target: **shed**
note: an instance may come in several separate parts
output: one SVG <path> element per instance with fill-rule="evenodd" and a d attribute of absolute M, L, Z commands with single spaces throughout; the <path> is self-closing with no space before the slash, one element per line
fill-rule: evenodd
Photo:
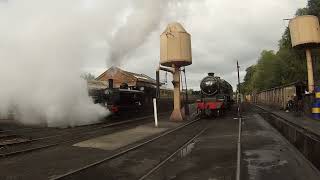
<path fill-rule="evenodd" d="M 107 70 L 100 75 L 95 79 L 98 81 L 102 81 L 107 82 L 109 78 L 110 79 L 113 79 L 113 86 L 116 88 L 121 87 L 119 86 L 123 83 L 127 83 L 130 89 L 139 89 L 140 87 L 151 88 L 156 88 L 156 80 L 144 74 L 135 73 L 123 70 L 117 67 L 112 66 L 112 67 Z"/>

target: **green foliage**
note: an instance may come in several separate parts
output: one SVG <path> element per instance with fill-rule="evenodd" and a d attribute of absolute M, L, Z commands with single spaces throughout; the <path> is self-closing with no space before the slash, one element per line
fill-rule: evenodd
<path fill-rule="evenodd" d="M 307 79 L 307 73 L 305 56 L 305 52 L 302 50 L 293 49 L 291 46 L 291 41 L 289 28 L 286 28 L 285 32 L 283 33 L 282 37 L 279 41 L 279 50 L 275 53 L 269 50 L 263 50 L 258 60 L 257 64 L 251 66 L 246 69 L 246 74 L 244 78 L 244 81 L 241 85 L 241 90 L 246 94 L 286 84 L 297 81 L 303 81 Z M 308 0 L 307 8 L 301 8 L 296 11 L 296 16 L 303 15 L 315 15 L 320 17 L 320 0 Z M 315 66 L 314 68 L 316 78 L 320 73 L 320 63 L 315 62 Z"/>
<path fill-rule="evenodd" d="M 307 11 L 309 15 L 314 15 L 320 17 L 320 0 L 308 0 L 307 9 L 308 9 Z"/>
<path fill-rule="evenodd" d="M 297 16 L 308 15 L 309 13 L 309 9 L 307 8 L 300 8 L 296 11 L 295 15 Z"/>
<path fill-rule="evenodd" d="M 95 78 L 95 76 L 90 73 L 83 73 L 83 75 L 82 73 L 80 77 L 88 81 L 89 80 L 94 80 Z"/>

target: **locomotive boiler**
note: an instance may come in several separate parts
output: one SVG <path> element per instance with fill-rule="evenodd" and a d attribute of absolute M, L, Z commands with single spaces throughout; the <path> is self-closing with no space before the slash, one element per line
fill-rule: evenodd
<path fill-rule="evenodd" d="M 215 116 L 219 116 L 225 113 L 226 110 L 231 108 L 232 102 L 233 102 L 232 97 L 233 92 L 232 87 L 228 82 L 220 78 L 221 77 L 214 76 L 214 73 L 208 73 L 208 76 L 207 76 L 201 80 L 200 86 L 201 92 L 201 99 L 197 101 L 197 109 L 199 113 L 203 116 L 209 116 L 207 117 Z"/>

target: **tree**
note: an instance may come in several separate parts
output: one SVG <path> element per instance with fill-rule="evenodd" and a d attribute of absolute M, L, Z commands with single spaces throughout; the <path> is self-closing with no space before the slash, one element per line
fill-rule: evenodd
<path fill-rule="evenodd" d="M 93 74 L 89 73 L 83 73 L 83 75 L 82 73 L 80 77 L 88 81 L 89 80 L 94 80 L 95 78 L 95 76 Z"/>
<path fill-rule="evenodd" d="M 268 89 L 277 86 L 297 81 L 303 81 L 307 80 L 307 72 L 305 54 L 304 50 L 299 50 L 292 48 L 289 28 L 287 27 L 284 32 L 279 42 L 279 50 L 275 53 L 272 51 L 265 50 L 261 52 L 261 54 L 256 65 L 253 65 L 246 69 L 246 74 L 244 79 L 244 83 L 241 84 L 241 87 L 246 94 L 261 90 Z M 314 15 L 320 17 L 320 0 L 308 0 L 307 8 L 301 8 L 296 11 L 296 16 L 305 15 Z M 316 62 L 319 57 L 314 57 L 314 65 L 315 77 L 320 76 L 320 63 Z"/>
<path fill-rule="evenodd" d="M 254 76 L 256 72 L 256 65 L 253 65 L 249 67 L 246 70 L 246 74 L 244 78 L 244 82 L 239 86 L 241 86 L 241 90 L 244 94 L 248 94 L 252 93 L 252 92 L 254 88 L 254 86 L 253 82 Z"/>
<path fill-rule="evenodd" d="M 308 0 L 307 8 L 308 10 L 308 14 L 310 15 L 314 15 L 320 17 L 320 0 Z"/>

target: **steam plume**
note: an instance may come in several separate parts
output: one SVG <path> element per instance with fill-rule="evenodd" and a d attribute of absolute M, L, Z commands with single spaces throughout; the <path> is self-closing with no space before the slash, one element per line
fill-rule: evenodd
<path fill-rule="evenodd" d="M 93 104 L 87 93 L 86 82 L 80 78 L 82 65 L 86 58 L 92 55 L 90 48 L 101 45 L 106 52 L 110 51 L 110 54 L 106 53 L 103 59 L 111 59 L 112 65 L 120 65 L 120 60 L 142 44 L 155 29 L 157 29 L 164 14 L 165 8 L 174 0 L 116 0 L 39 0 L 17 1 L 0 2 L 0 116 L 5 115 L 10 111 L 14 111 L 16 119 L 27 124 L 45 124 L 49 126 L 73 126 L 95 122 L 100 118 L 108 113 L 103 107 Z"/>
<path fill-rule="evenodd" d="M 32 1 L 10 1 L 5 5 L 0 6 L 0 81 L 1 85 L 0 92 L 0 113 L 3 117 L 10 111 L 14 111 L 16 119 L 26 124 L 44 124 L 48 126 L 73 126 L 92 123 L 97 121 L 108 113 L 103 107 L 93 104 L 92 100 L 88 97 L 86 82 L 80 78 L 82 62 L 87 52 L 88 46 L 93 43 L 96 38 L 100 40 L 103 35 L 102 28 L 105 32 L 106 23 L 111 23 L 101 9 L 94 9 L 94 11 L 89 10 L 103 1 L 98 1 L 94 4 L 86 5 L 69 0 L 51 1 L 34 0 Z"/>
<path fill-rule="evenodd" d="M 169 4 L 173 0 L 136 0 L 132 6 L 133 11 L 126 16 L 124 24 L 118 28 L 112 37 L 110 43 L 111 53 L 110 58 L 110 62 L 114 65 L 119 65 L 123 59 L 125 57 L 145 42 L 151 33 L 155 30 L 159 28 L 159 25 L 164 15 L 165 11 Z"/>

